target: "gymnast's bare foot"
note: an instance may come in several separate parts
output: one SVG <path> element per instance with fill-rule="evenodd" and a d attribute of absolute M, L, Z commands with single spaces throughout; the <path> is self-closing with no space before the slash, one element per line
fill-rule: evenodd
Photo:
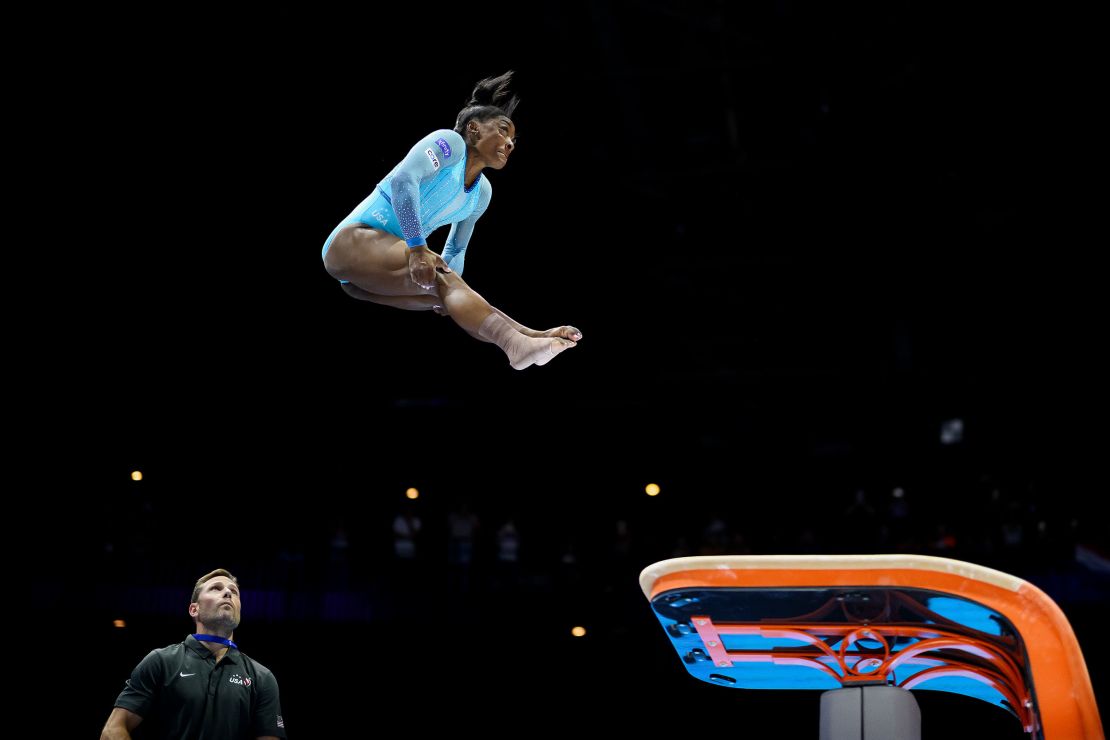
<path fill-rule="evenodd" d="M 545 365 L 557 355 L 565 350 L 576 346 L 575 342 L 559 337 L 535 337 L 526 339 L 526 343 L 515 346 L 512 351 L 507 352 L 513 369 L 522 370 L 534 364 L 538 366 Z"/>
<path fill-rule="evenodd" d="M 480 338 L 498 345 L 506 354 L 512 367 L 518 370 L 522 370 L 533 365 L 545 365 L 558 354 L 572 347 L 576 346 L 576 342 L 559 336 L 547 337 L 538 337 L 530 336 L 518 330 L 496 311 L 492 311 L 483 321 L 478 332 Z"/>
<path fill-rule="evenodd" d="M 538 337 L 559 337 L 574 342 L 581 340 L 582 334 L 578 329 L 572 326 L 562 326 L 543 331 L 530 330 L 529 336 Z"/>

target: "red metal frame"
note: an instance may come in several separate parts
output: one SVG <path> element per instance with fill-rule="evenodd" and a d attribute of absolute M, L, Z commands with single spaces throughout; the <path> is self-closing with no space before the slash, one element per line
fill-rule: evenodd
<path fill-rule="evenodd" d="M 868 684 L 893 684 L 909 689 L 941 676 L 961 676 L 979 681 L 997 690 L 1012 708 L 1028 733 L 1033 727 L 1032 700 L 1023 677 L 1022 658 L 997 644 L 1005 640 L 988 640 L 932 626 L 892 625 L 871 625 L 864 628 L 854 624 L 784 622 L 736 623 L 714 623 L 709 616 L 697 615 L 691 621 L 715 666 L 726 668 L 740 662 L 767 662 L 783 665 L 801 665 L 823 671 L 845 686 Z M 727 650 L 724 644 L 723 635 L 741 635 L 796 640 L 810 648 L 775 648 L 768 650 Z M 895 681 L 895 668 L 906 664 L 924 664 L 932 666 L 900 682 Z M 892 653 L 887 639 L 896 637 L 917 639 L 916 643 Z M 858 654 L 847 651 L 862 640 L 879 642 L 880 650 L 857 646 Z M 835 652 L 830 645 L 838 642 L 841 646 Z M 960 652 L 970 654 L 971 658 L 959 657 Z M 839 668 L 839 673 L 829 665 Z"/>

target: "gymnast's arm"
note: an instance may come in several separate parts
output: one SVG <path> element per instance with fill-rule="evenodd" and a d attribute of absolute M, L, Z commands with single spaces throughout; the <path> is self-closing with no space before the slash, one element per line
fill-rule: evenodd
<path fill-rule="evenodd" d="M 465 252 L 477 221 L 488 208 L 492 195 L 492 186 L 487 178 L 482 177 L 478 202 L 473 212 L 465 219 L 452 225 L 443 249 L 443 258 L 452 270 L 461 277 L 464 267 Z"/>
<path fill-rule="evenodd" d="M 390 184 L 390 199 L 409 250 L 408 256 L 410 276 L 415 283 L 425 288 L 435 287 L 435 269 L 440 268 L 447 272 L 451 271 L 442 257 L 428 249 L 422 227 L 420 203 L 420 186 L 434 178 L 442 167 L 455 165 L 458 159 L 464 156 L 465 148 L 462 137 L 453 131 L 439 130 L 425 137 L 412 148 L 393 173 Z M 466 166 L 464 162 L 457 166 Z"/>

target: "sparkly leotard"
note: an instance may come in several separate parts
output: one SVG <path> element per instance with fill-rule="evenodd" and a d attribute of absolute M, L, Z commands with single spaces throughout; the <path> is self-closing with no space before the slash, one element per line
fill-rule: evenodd
<path fill-rule="evenodd" d="M 410 247 L 424 245 L 426 236 L 436 229 L 450 222 L 451 226 L 442 254 L 450 269 L 461 275 L 463 271 L 465 252 L 476 222 L 487 208 L 492 195 L 492 187 L 481 173 L 469 189 L 465 185 L 466 145 L 461 135 L 452 130 L 440 129 L 426 136 L 413 147 L 401 162 L 382 179 L 373 192 L 348 215 L 330 234 L 324 245 L 322 254 L 326 254 L 337 233 L 346 226 L 357 223 L 384 230 L 405 240 Z"/>

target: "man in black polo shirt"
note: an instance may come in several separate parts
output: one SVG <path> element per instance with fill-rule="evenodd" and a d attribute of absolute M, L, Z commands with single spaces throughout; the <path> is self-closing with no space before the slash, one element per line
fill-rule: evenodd
<path fill-rule="evenodd" d="M 231 637 L 240 620 L 241 603 L 237 580 L 228 570 L 216 569 L 197 580 L 188 611 L 196 624 L 197 632 L 180 643 L 152 651 L 138 664 L 117 700 L 101 736 L 101 740 L 129 739 L 137 726 L 145 721 L 153 732 L 144 736 L 180 740 L 263 740 L 286 737 L 280 706 L 277 680 L 268 669 L 239 651 Z"/>

